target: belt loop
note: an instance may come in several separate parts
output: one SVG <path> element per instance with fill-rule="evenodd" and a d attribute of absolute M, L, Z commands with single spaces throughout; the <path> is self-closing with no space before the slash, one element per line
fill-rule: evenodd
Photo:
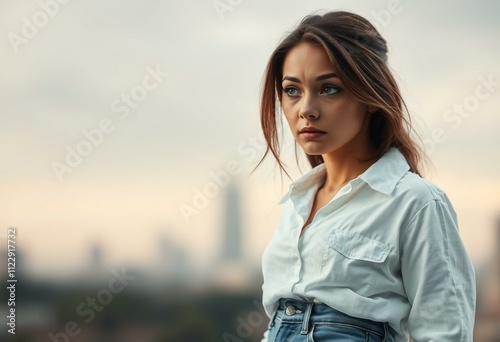
<path fill-rule="evenodd" d="M 271 317 L 271 318 L 268 324 L 268 329 L 274 326 L 275 322 L 275 318 L 279 309 L 279 306 L 278 309 L 276 309 Z"/>
<path fill-rule="evenodd" d="M 314 303 L 312 301 L 311 303 L 307 303 L 307 306 L 306 311 L 304 315 L 301 333 L 302 334 L 304 335 L 308 333 L 308 329 L 310 314 L 311 316 L 312 307 Z"/>
<path fill-rule="evenodd" d="M 386 322 L 383 323 L 384 331 L 384 337 L 382 342 L 388 342 L 389 340 L 388 341 L 389 336 L 388 329 L 388 323 Z"/>

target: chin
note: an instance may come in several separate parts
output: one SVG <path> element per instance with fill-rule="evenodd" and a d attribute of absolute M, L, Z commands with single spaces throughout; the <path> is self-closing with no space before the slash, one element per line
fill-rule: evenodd
<path fill-rule="evenodd" d="M 314 152 L 310 152 L 304 151 L 307 155 L 314 156 L 320 156 L 324 154 L 325 153 Z"/>
<path fill-rule="evenodd" d="M 322 155 L 326 153 L 327 152 L 319 149 L 303 148 L 303 151 L 308 155 L 314 156 L 315 155 Z"/>

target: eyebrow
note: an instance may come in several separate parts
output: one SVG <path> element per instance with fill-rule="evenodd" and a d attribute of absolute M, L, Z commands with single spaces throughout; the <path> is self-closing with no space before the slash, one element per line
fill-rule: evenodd
<path fill-rule="evenodd" d="M 329 73 L 327 74 L 321 75 L 315 78 L 317 79 L 314 80 L 319 81 L 331 78 L 339 78 L 337 74 L 333 73 Z M 287 80 L 298 83 L 302 83 L 301 82 L 298 78 L 290 76 L 285 76 L 282 81 Z"/>

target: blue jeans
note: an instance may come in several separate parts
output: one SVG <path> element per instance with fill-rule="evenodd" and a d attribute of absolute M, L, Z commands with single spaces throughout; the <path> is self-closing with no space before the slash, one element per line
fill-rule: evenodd
<path fill-rule="evenodd" d="M 270 328 L 268 338 L 269 342 L 328 342 L 332 341 L 339 342 L 395 342 L 395 332 L 386 322 L 377 322 L 365 319 L 352 317 L 336 310 L 324 304 L 297 300 L 288 298 L 281 298 L 279 302 L 279 306 L 272 319 L 269 324 Z"/>

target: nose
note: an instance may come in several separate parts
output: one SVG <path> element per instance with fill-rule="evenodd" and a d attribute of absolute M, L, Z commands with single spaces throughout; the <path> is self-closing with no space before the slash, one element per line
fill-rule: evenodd
<path fill-rule="evenodd" d="M 299 117 L 303 119 L 312 120 L 316 119 L 319 117 L 319 113 L 317 108 L 314 103 L 313 99 L 309 96 L 305 95 L 302 99 L 302 103 L 300 107 L 299 113 Z"/>

